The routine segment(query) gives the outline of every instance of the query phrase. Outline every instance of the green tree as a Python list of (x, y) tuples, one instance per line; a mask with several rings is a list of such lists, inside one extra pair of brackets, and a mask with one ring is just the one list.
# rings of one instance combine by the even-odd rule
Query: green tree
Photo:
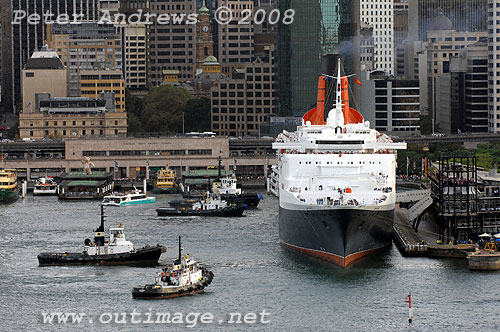
[(142, 123), (140, 119), (135, 113), (131, 112), (129, 113), (127, 113), (128, 121), (127, 126), (128, 124), (128, 132), (142, 132), (144, 131), (142, 125)]
[(137, 117), (141, 117), (142, 112), (143, 108), (143, 102), (142, 98), (140, 98), (132, 94), (129, 89), (126, 89), (125, 94), (125, 101), (126, 103), (125, 108), (128, 114), (132, 113), (136, 115)]
[(210, 111), (211, 107), (210, 103), (210, 99), (203, 97), (196, 99), (190, 99), (187, 104), (185, 114), (185, 131), (188, 132), (195, 131), (200, 132), (211, 131), (211, 124)]
[(143, 129), (148, 132), (162, 132), (177, 133), (182, 131), (182, 117), (190, 97), (187, 91), (182, 88), (169, 85), (164, 85), (151, 88), (143, 101), (143, 108), (141, 117)]

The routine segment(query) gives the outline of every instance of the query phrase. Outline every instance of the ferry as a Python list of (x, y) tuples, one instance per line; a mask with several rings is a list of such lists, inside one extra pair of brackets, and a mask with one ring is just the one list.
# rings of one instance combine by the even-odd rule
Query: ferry
[(103, 198), (102, 205), (109, 206), (118, 206), (131, 205), (153, 203), (156, 201), (156, 197), (149, 197), (144, 193), (140, 190), (135, 188), (132, 192), (123, 193), (119, 193), (111, 195), (106, 196)]
[(168, 164), (167, 167), (159, 171), (157, 177), (156, 184), (153, 193), (158, 194), (174, 194), (178, 193), (178, 187), (176, 181), (176, 172), (168, 167)]
[(34, 189), (33, 194), (34, 196), (49, 195), (56, 195), (58, 194), (58, 190), (57, 185), (53, 177), (43, 177), (38, 179), (37, 180)]
[(9, 169), (0, 169), (0, 202), (9, 202), (17, 200), (19, 197), (19, 188), (17, 180), (17, 171)]

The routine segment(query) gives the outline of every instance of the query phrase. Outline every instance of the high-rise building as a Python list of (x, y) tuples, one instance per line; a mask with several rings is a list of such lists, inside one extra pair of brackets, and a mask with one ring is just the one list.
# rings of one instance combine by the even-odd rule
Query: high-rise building
[(360, 38), (360, 59), (361, 69), (368, 71), (374, 70), (374, 52), (375, 52), (374, 48), (373, 27), (367, 24), (361, 23)]
[(0, 62), (2, 62), (0, 74), (0, 88), (2, 92), (2, 103), (5, 111), (12, 111), (13, 107), (13, 82), (12, 59), (12, 47), (11, 40), (12, 34), (11, 15), (10, 0), (0, 0), (0, 22), (1, 26), (0, 33)]
[(97, 22), (88, 22), (77, 25), (61, 24), (54, 24), (48, 25), (47, 32), (47, 44), (56, 51), (65, 65), (68, 69), (68, 77), (69, 87), (68, 96), (80, 96), (80, 72), (84, 70), (89, 70), (98, 67), (106, 67), (122, 70), (122, 28), (111, 25), (98, 24)]
[(124, 28), (124, 46), (123, 50), (124, 56), (124, 63), (125, 83), (126, 87), (133, 90), (138, 89), (143, 89), (147, 88), (147, 65), (146, 61), (147, 57), (147, 26), (143, 24), (127, 24)]
[[(44, 14), (48, 12), (54, 16), (48, 18), (52, 21), (61, 14), (65, 14), (69, 15), (70, 20), (77, 18), (78, 21), (94, 21), (99, 19), (99, 2), (96, 0), (10, 0), (9, 6), (12, 11), (9, 18), (9, 22), (12, 22), (11, 33), (12, 70), (13, 100), (17, 101), (21, 99), (21, 71), (33, 52), (41, 48), (45, 43), (47, 39), (47, 21)], [(20, 10), (26, 13), (26, 18), (16, 21), (12, 20), (14, 12)], [(37, 24), (28, 23), (27, 17), (32, 14), (38, 14), (41, 18)], [(2, 46), (2, 52), (4, 51)]]
[(242, 68), (241, 64), (251, 62), (254, 48), (254, 26), (251, 18), (245, 20), (244, 11), (253, 11), (253, 0), (219, 0), (218, 6), (230, 8), (233, 18), (228, 24), (218, 24), (218, 59), (223, 68), (223, 72), (231, 72), (233, 68)]
[(437, 121), (436, 92), (436, 81), (437, 77), (450, 72), (450, 59), (454, 56), (458, 56), (460, 51), (464, 49), (467, 45), (473, 44), (479, 41), (485, 41), (487, 37), (487, 31), (471, 32), (461, 32), (457, 31), (453, 28), (451, 20), (442, 15), (435, 17), (430, 27), (432, 29), (427, 32), (427, 62), (428, 84), (428, 98), (429, 102), (428, 106), (435, 121)]
[(344, 0), (278, 0), (278, 8), (283, 15), (289, 9), (294, 9), (293, 24), (285, 24), (281, 22), (278, 28), (278, 71), (280, 96), (279, 109), (280, 115), (288, 115), (301, 116), (316, 104), (318, 76), (322, 74), (322, 56), (329, 54), (341, 54), (343, 57), (345, 72), (349, 74), (359, 72), (359, 40), (356, 34), (359, 29), (359, 2)]
[(435, 17), (443, 15), (449, 18), (457, 31), (463, 32), (467, 31), (472, 32), (483, 31), (487, 31), (487, 4), (488, 0), (411, 0), (409, 3), (409, 25), (410, 41), (422, 40), (421, 41), (427, 40), (427, 33)]
[(84, 70), (80, 71), (80, 97), (98, 98), (103, 93), (110, 93), (114, 94), (115, 102), (115, 108), (116, 112), (125, 112), (125, 84), (121, 70), (116, 69), (114, 70)]
[[(220, 135), (225, 135), (234, 137), (241, 136), (258, 136), (260, 133), (260, 126), (267, 123), (270, 116), (275, 114), (276, 108), (277, 91), (276, 86), (273, 82), (275, 75), (271, 54), (266, 58), (257, 58), (251, 63), (244, 64), (244, 70), (239, 70), (230, 77), (216, 80), (211, 88), (211, 120), (212, 131)], [(214, 70), (216, 65), (213, 64)]]
[(393, 12), (393, 0), (360, 0), (360, 21), (373, 27), (374, 49), (374, 69), (383, 71), (390, 75), (394, 75), (394, 45)]
[(394, 45), (395, 67), (395, 75), (398, 77), (409, 77), (409, 71), (407, 62), (408, 56), (408, 44), (409, 40), (408, 31), (408, 0), (395, 0), (393, 5), (394, 7)]
[(419, 107), (420, 99), (420, 90), (418, 80), (412, 80), (390, 79), (385, 76), (378, 73), (371, 74), (367, 72), (363, 72), (362, 103), (362, 107), (364, 118), (373, 124), (375, 129), (384, 132), (407, 131), (414, 132), (420, 130), (420, 111)]
[(436, 80), (436, 108), (437, 112), (436, 119), (440, 131), (447, 134), (455, 134), (459, 132), (488, 132), (488, 47), (487, 42), (482, 41), (467, 46), (458, 56), (453, 56), (450, 60), (450, 73), (443, 75)]
[[(189, 24), (188, 15), (193, 15), (197, 13), (196, 0), (184, 0), (167, 2), (160, 0), (150, 0), (150, 13), (158, 15), (168, 13), (171, 19), (166, 22), (159, 22), (155, 20), (150, 26), (149, 43), (149, 53), (148, 84), (155, 86), (162, 84), (163, 76), (163, 70), (179, 70), (179, 79), (181, 83), (193, 80), (196, 57), (196, 47), (197, 33), (195, 24)], [(178, 18), (182, 16), (182, 19), (174, 21), (173, 16)]]
[(500, 21), (497, 19), (500, 15), (500, 0), (488, 0), (488, 63), (488, 109), (489, 113), (488, 117), (489, 121), (489, 132), (500, 133), (500, 50)]

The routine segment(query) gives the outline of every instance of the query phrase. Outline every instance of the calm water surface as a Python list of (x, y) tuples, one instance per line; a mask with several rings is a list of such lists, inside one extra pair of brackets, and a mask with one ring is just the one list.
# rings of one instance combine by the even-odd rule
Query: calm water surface
[[(0, 293), (1, 331), (41, 330), (82, 331), (139, 331), (144, 329), (156, 331), (189, 330), (185, 324), (131, 324), (101, 323), (98, 319), (107, 320), (106, 313), (129, 313), (135, 309), (139, 313), (211, 312), (216, 320), (214, 324), (197, 326), (191, 330), (208, 331), (243, 330), (268, 331), (495, 331), (500, 330), (500, 272), (481, 273), (468, 271), (465, 260), (414, 258), (403, 258), (394, 246), (386, 251), (342, 270), (288, 251), (279, 245), (277, 223), (277, 198), (266, 196), (257, 210), (249, 210), (243, 218), (158, 218), (154, 209), (179, 196), (160, 196), (155, 204), (107, 209), (107, 226), (124, 222), (126, 237), (137, 246), (163, 244), (170, 248), (160, 261), (166, 263), (176, 256), (176, 237), (182, 235), (185, 252), (210, 267), (216, 277), (204, 294), (168, 300), (148, 301), (132, 299), (131, 290), (134, 286), (152, 282), (158, 268), (89, 266), (77, 267), (38, 267), (37, 254), (42, 251), (80, 251), (84, 241), (99, 224), (99, 202), (60, 202), (54, 197), (29, 197), (8, 205), (0, 205)], [(42, 313), (59, 312), (81, 312), (87, 315), (81, 324), (43, 324)], [(259, 313), (264, 310), (269, 313), (270, 324), (227, 324), (229, 313)], [(413, 293), (414, 322), (410, 327), (407, 322), (408, 309), (404, 300), (409, 291)]]

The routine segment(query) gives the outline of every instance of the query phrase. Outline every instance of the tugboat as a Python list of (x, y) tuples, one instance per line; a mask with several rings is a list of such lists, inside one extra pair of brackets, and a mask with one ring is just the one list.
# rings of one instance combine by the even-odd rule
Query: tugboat
[(57, 265), (107, 264), (112, 265), (126, 264), (149, 265), (157, 265), (160, 257), (162, 253), (166, 252), (166, 247), (158, 245), (154, 247), (146, 246), (140, 249), (135, 249), (133, 243), (125, 239), (123, 223), (119, 227), (109, 228), (109, 240), (105, 240), (104, 225), (105, 218), (104, 215), (104, 208), (101, 204), (101, 225), (95, 230), (93, 243), (90, 239), (85, 239), (83, 252), (77, 253), (41, 253), (37, 256), (40, 266)]
[(243, 204), (230, 204), (226, 201), (221, 199), (219, 195), (216, 195), (206, 191), (204, 199), (197, 201), (190, 206), (181, 205), (174, 207), (163, 207), (156, 209), (158, 216), (209, 216), (232, 217), (240, 217), (247, 207)]
[(233, 176), (227, 177), (219, 178), (219, 181), (214, 182), (212, 186), (212, 193), (221, 195), (221, 198), (225, 200), (231, 204), (244, 204), (250, 207), (256, 208), (261, 200), (263, 199), (263, 195), (256, 193), (245, 193), (239, 188), (237, 188), (237, 180), (235, 174), (231, 175)]
[(188, 255), (182, 256), (181, 239), (179, 235), (179, 253), (178, 257), (171, 266), (166, 266), (162, 271), (157, 273), (154, 283), (132, 288), (132, 297), (135, 299), (164, 299), (202, 293), (207, 286), (213, 281), (214, 273), (201, 266), (194, 260), (190, 259)]
[(132, 192), (120, 193), (112, 195), (106, 196), (103, 199), (102, 205), (109, 206), (118, 206), (131, 205), (153, 203), (156, 201), (156, 197), (148, 197), (146, 194), (134, 187), (134, 189)]
[[(19, 197), (19, 187), (17, 181), (17, 174), (15, 170), (3, 169), (3, 167), (0, 171), (0, 202), (11, 202), (17, 200)], [(2, 160), (3, 163), (3, 157)]]
[(153, 190), (153, 194), (178, 194), (178, 188), (176, 182), (176, 172), (168, 167), (168, 164), (165, 169), (161, 169), (158, 173), (155, 187)]
[(58, 194), (57, 185), (55, 182), (54, 178), (50, 177), (44, 177), (37, 179), (34, 189), (33, 194), (34, 196), (51, 195), (56, 195)]

